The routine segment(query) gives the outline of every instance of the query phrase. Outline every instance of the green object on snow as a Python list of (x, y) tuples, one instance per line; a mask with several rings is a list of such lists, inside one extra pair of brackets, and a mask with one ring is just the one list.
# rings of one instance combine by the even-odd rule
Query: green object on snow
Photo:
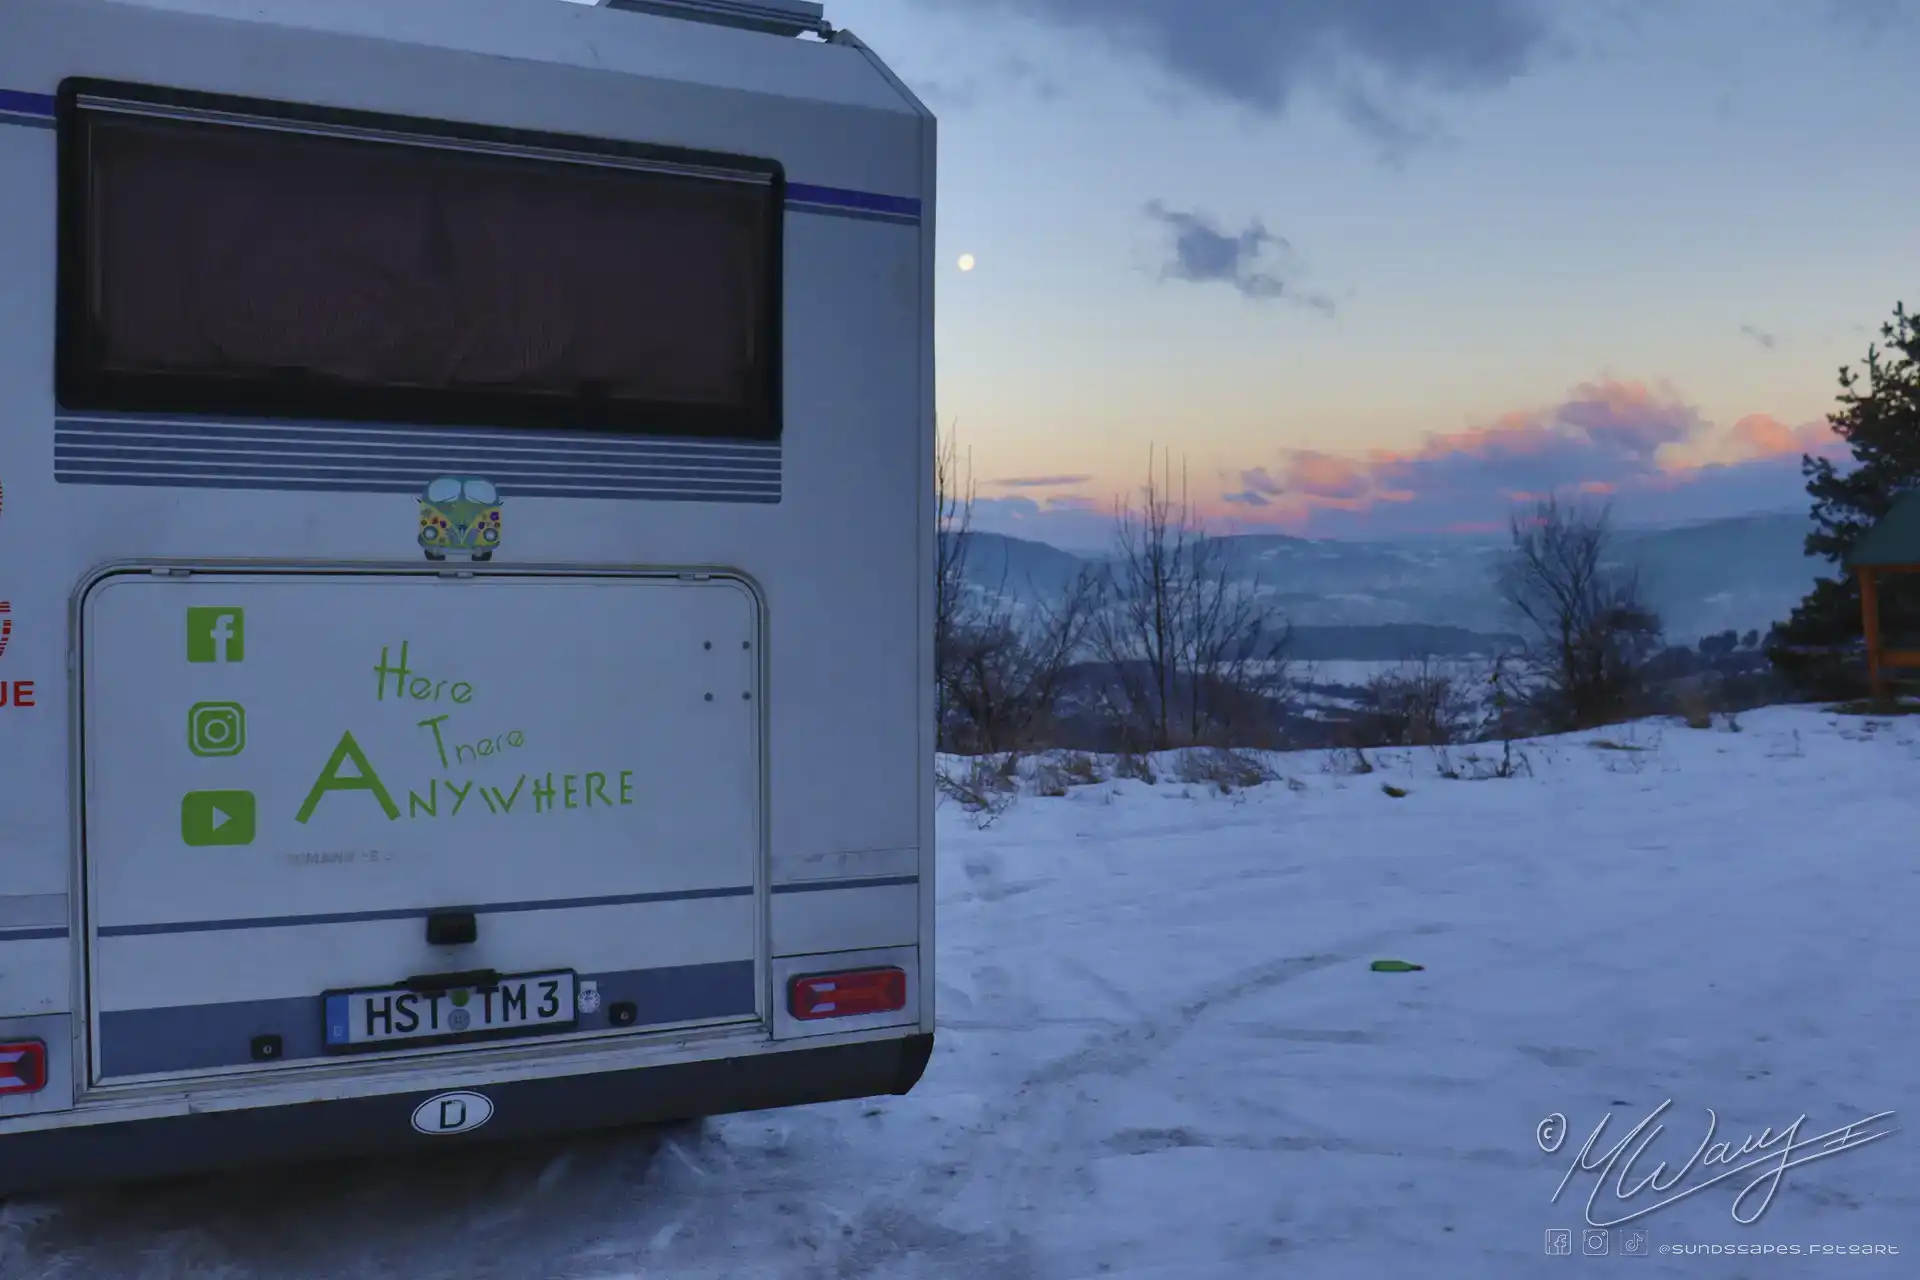
[(1406, 972), (1422, 971), (1424, 966), (1400, 960), (1388, 959), (1374, 960), (1370, 966), (1372, 971), (1401, 973)]

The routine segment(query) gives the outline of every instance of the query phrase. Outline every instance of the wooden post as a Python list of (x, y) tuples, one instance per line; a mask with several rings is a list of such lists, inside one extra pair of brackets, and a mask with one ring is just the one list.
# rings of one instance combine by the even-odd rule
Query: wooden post
[(1858, 569), (1860, 582), (1863, 624), (1871, 695), (1875, 703), (1885, 699), (1885, 687), (1881, 664), (1881, 644), (1877, 577), (1874, 567), (1863, 566)]

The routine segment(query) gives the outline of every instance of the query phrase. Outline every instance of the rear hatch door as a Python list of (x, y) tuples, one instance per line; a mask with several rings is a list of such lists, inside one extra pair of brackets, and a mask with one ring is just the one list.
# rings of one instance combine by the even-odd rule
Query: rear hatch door
[(83, 824), (92, 1074), (95, 1082), (295, 1067), (351, 1056), (474, 1050), (493, 1045), (763, 1020), (763, 782), (758, 599), (744, 581), (723, 575), (141, 571), (106, 574), (84, 593), (80, 625)]

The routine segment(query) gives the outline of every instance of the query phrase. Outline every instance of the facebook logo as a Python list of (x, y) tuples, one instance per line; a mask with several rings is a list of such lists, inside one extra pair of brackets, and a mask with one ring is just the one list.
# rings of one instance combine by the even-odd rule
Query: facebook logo
[(244, 660), (245, 644), (244, 610), (237, 608), (211, 607), (190, 607), (187, 611), (187, 656), (190, 663), (236, 663)]

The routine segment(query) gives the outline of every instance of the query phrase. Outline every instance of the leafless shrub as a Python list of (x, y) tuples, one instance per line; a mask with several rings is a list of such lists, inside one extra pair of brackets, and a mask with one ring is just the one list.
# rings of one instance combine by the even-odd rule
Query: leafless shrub
[(1375, 766), (1367, 757), (1363, 748), (1358, 746), (1336, 748), (1328, 754), (1323, 768), (1328, 773), (1359, 776), (1375, 773)]
[(1136, 752), (1122, 752), (1115, 758), (1115, 777), (1140, 781), (1150, 785), (1156, 784), (1158, 780), (1151, 756)]
[(1057, 798), (1066, 796), (1073, 784), (1073, 780), (1062, 763), (1049, 759), (1043, 759), (1034, 766), (1031, 778), (1031, 786), (1034, 794), (1044, 797)]
[(1577, 512), (1550, 498), (1511, 518), (1512, 550), (1498, 582), (1503, 598), (1527, 636), (1528, 703), (1556, 730), (1590, 728), (1629, 717), (1645, 706), (1645, 667), (1659, 645), (1661, 622), (1641, 596), (1637, 575), (1609, 563), (1611, 536), (1608, 512)]
[(1223, 795), (1275, 780), (1277, 775), (1262, 757), (1247, 751), (1213, 747), (1191, 749), (1181, 753), (1176, 772), (1178, 780), (1185, 783), (1210, 785)]
[(1697, 687), (1692, 687), (1675, 694), (1675, 704), (1681, 718), (1688, 728), (1699, 730), (1711, 729), (1713, 722), (1712, 713), (1704, 695)]
[(1374, 676), (1369, 682), (1351, 729), (1355, 746), (1437, 746), (1457, 741), (1467, 730), (1469, 703), (1458, 672), (1428, 658)]
[(1461, 779), (1469, 780), (1506, 779), (1532, 775), (1532, 760), (1523, 748), (1514, 743), (1501, 743), (1499, 752), (1483, 756), (1472, 752), (1465, 759), (1466, 768), (1460, 774)]
[(936, 453), (936, 583), (935, 620), (936, 718), (943, 749), (949, 747), (947, 727), (951, 717), (951, 692), (954, 682), (951, 668), (956, 652), (955, 643), (966, 601), (967, 580), (966, 569), (972, 534), (971, 519), (975, 491), (969, 465), (963, 477), (957, 437), (950, 430)]
[(1060, 767), (1073, 785), (1087, 785), (1096, 784), (1104, 780), (1099, 761), (1091, 755), (1083, 752), (1069, 752), (1061, 759)]
[(1045, 746), (1066, 684), (1067, 672), (1081, 644), (1095, 608), (1095, 586), (1091, 575), (1083, 575), (1057, 603), (1030, 603), (1025, 621), (1016, 621), (1010, 596), (963, 616), (950, 634), (945, 662), (948, 743), (951, 749), (962, 751), (1030, 750)]
[(1872, 717), (1902, 716), (1920, 714), (1920, 700), (1895, 699), (1858, 699), (1840, 702), (1827, 706), (1829, 713), (1840, 715)]
[(969, 759), (952, 766), (944, 766), (936, 771), (936, 784), (939, 791), (951, 799), (967, 813), (976, 827), (987, 827), (1011, 806), (1018, 794), (1017, 777), (1009, 775), (1006, 759), (982, 756)]
[(1439, 776), (1448, 780), (1471, 781), (1514, 778), (1532, 775), (1532, 760), (1521, 744), (1510, 738), (1496, 742), (1462, 749), (1438, 748), (1434, 754), (1435, 769)]
[(1023, 608), (1004, 580), (993, 593), (980, 596), (969, 591), (967, 573), (974, 488), (950, 435), (938, 456), (936, 483), (939, 494), (935, 645), (938, 723), (942, 750), (965, 753), (1029, 750), (1045, 745), (1069, 669), (1082, 647), (1099, 600), (1098, 581), (1086, 572), (1053, 604), (1034, 598)]
[(1115, 557), (1103, 586), (1104, 599), (1089, 633), (1090, 646), (1112, 678), (1103, 698), (1105, 713), (1130, 751), (1158, 751), (1193, 745), (1277, 746), (1279, 710), (1286, 685), (1287, 630), (1261, 599), (1257, 585), (1235, 579), (1225, 545), (1205, 535), (1187, 498), (1184, 472), (1176, 495), (1166, 459), (1156, 479), (1151, 464), (1139, 506), (1117, 503)]

